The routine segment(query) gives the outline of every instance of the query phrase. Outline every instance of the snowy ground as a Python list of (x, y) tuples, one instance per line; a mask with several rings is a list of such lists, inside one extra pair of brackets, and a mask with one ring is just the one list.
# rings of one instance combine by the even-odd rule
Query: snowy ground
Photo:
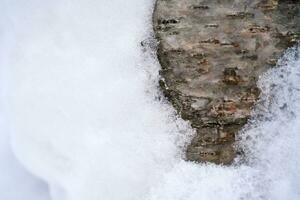
[(1, 110), (0, 187), (0, 199), (11, 200), (27, 199), (32, 200), (156, 200), (253, 200), (262, 199), (280, 200), (284, 199), (295, 200), (300, 199), (300, 177), (299, 173), (300, 152), (297, 148), (300, 143), (298, 132), (300, 121), (300, 71), (299, 50), (291, 50), (281, 62), (282, 67), (272, 70), (261, 79), (260, 86), (265, 92), (262, 96), (262, 101), (255, 111), (253, 120), (244, 131), (241, 145), (247, 153), (249, 160), (246, 164), (229, 167), (209, 165), (199, 165), (182, 161), (181, 157), (182, 147), (192, 132), (186, 123), (176, 117), (173, 110), (163, 99), (157, 88), (159, 66), (154, 53), (150, 48), (141, 46), (141, 41), (151, 38), (151, 14), (154, 2), (150, 0), (111, 0), (107, 1), (85, 0), (55, 0), (49, 1), (27, 0), (0, 0), (0, 34)]

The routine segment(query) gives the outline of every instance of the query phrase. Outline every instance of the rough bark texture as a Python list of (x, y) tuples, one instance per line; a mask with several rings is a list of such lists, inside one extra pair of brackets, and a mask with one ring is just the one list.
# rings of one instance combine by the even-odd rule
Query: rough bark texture
[(250, 115), (250, 111), (257, 99), (260, 92), (256, 85), (259, 75), (274, 65), (285, 49), (294, 45), (300, 40), (300, 0), (157, 0), (153, 20), (155, 33), (159, 42), (158, 49), (158, 56), (162, 67), (160, 84), (166, 96), (174, 106), (183, 119), (190, 121), (192, 126), (198, 132), (187, 149), (186, 156), (189, 161), (207, 161), (216, 163), (230, 164), (234, 159), (236, 152), (233, 146), (237, 133), (246, 122)]

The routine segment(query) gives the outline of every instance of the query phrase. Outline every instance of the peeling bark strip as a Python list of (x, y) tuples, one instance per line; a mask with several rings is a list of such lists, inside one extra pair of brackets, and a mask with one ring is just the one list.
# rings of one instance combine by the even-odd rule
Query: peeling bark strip
[(259, 96), (259, 91), (256, 85), (259, 75), (274, 65), (285, 49), (297, 43), (300, 39), (300, 1), (296, 0), (158, 0), (156, 4), (153, 19), (156, 36), (159, 42), (158, 55), (162, 67), (161, 72), (162, 79), (160, 84), (166, 96), (174, 106), (183, 119), (190, 121), (193, 128), (197, 129), (197, 134), (193, 139), (187, 149), (186, 156), (188, 160), (201, 162), (205, 161), (217, 163), (230, 164), (233, 160), (236, 153), (233, 146), (237, 133), (247, 121), (250, 115), (250, 111)]

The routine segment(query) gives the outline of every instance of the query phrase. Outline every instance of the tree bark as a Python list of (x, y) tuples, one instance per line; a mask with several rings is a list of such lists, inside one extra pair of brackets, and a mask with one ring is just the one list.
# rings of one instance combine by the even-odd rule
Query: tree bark
[(260, 92), (256, 85), (259, 76), (268, 69), (275, 66), (278, 59), (288, 47), (295, 45), (300, 39), (300, 1), (294, 0), (157, 0), (153, 18), (154, 29), (158, 43), (158, 57), (162, 67), (160, 85), (165, 95), (173, 105), (183, 119), (188, 120), (197, 133), (186, 150), (186, 160), (201, 162), (211, 162), (219, 164), (231, 164), (237, 153), (234, 147), (237, 133), (245, 124), (249, 118), (251, 109), (259, 97)]

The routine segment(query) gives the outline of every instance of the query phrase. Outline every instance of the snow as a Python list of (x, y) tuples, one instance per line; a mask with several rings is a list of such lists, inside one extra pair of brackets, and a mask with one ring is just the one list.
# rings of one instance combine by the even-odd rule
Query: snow
[[(183, 150), (193, 132), (187, 123), (177, 117), (174, 110), (163, 98), (158, 88), (159, 66), (153, 47), (151, 16), (154, 2), (150, 0), (132, 0), (128, 1), (116, 0), (105, 1), (87, 0), (55, 0), (49, 1), (27, 0), (0, 0), (1, 26), (0, 34), (1, 110), (4, 125), (1, 129), (0, 170), (0, 199), (11, 200), (28, 199), (81, 200), (218, 200), (299, 199), (300, 194), (298, 173), (300, 153), (296, 148), (300, 143), (298, 119), (300, 95), (298, 88), (300, 69), (299, 50), (293, 49), (288, 52), (279, 65), (261, 78), (260, 87), (263, 88), (262, 101), (256, 109), (252, 120), (242, 133), (240, 146), (245, 149), (248, 158), (247, 162), (229, 167), (190, 163), (182, 159)], [(147, 46), (141, 47), (142, 40)]]

